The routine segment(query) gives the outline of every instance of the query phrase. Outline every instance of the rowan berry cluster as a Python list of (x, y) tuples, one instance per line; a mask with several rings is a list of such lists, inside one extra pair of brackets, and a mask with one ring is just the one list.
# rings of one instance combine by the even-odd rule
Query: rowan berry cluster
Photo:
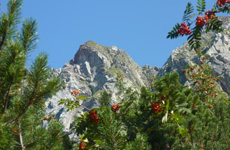
[(118, 75), (117, 74), (117, 78), (122, 79), (123, 79), (122, 76)]
[(206, 22), (202, 17), (198, 16), (196, 20), (197, 20), (196, 25), (202, 27), (206, 24)]
[(75, 90), (74, 89), (71, 93), (71, 95), (76, 96), (80, 93), (79, 91)]
[[(186, 72), (188, 77), (189, 76), (195, 80), (194, 83), (196, 83), (196, 90), (197, 92), (201, 92), (205, 94), (202, 96), (203, 95), (199, 96), (202, 97), (204, 99), (210, 99), (206, 96), (217, 97), (217, 93), (214, 93), (214, 91), (210, 89), (212, 89), (216, 87), (216, 84), (213, 82), (217, 80), (217, 78), (212, 78), (208, 75), (204, 74), (204, 71), (201, 69), (205, 69), (203, 65), (206, 59), (207, 59), (204, 55), (203, 58), (202, 62), (201, 60), (200, 62), (201, 66), (202, 67), (198, 69), (199, 74), (198, 72), (196, 75), (196, 72), (192, 71), (195, 69), (192, 67), (190, 67), (190, 70), (186, 71), (185, 68), (182, 72), (185, 74)], [(206, 101), (207, 103), (210, 101)], [(213, 107), (212, 105), (211, 107)], [(186, 78), (187, 80), (187, 77)]]
[(179, 27), (177, 32), (181, 35), (185, 35), (184, 34), (188, 35), (192, 33), (190, 29), (188, 27), (185, 22), (183, 23), (181, 23), (181, 27)]
[(97, 115), (97, 112), (93, 110), (94, 111), (90, 111), (89, 114), (90, 121), (93, 123), (98, 123), (99, 121), (99, 119)]
[(214, 17), (215, 19), (215, 12), (213, 12), (210, 10), (209, 10), (205, 12), (205, 17), (204, 15), (205, 20), (210, 20), (211, 21)]
[(158, 102), (154, 103), (153, 101), (151, 104), (153, 113), (157, 114), (157, 113), (161, 111), (160, 106), (161, 108), (161, 104), (159, 100)]
[(222, 6), (226, 4), (226, 3), (230, 3), (230, 0), (218, 0), (217, 3), (220, 7), (224, 7)]
[(43, 120), (50, 120), (55, 118), (52, 116), (48, 117), (50, 118), (44, 117)]
[(83, 144), (82, 140), (80, 140), (79, 149), (80, 150), (84, 150), (85, 148), (84, 144)]
[(120, 107), (120, 105), (118, 104), (116, 104), (112, 106), (112, 107), (113, 112), (117, 113), (115, 112), (118, 111)]

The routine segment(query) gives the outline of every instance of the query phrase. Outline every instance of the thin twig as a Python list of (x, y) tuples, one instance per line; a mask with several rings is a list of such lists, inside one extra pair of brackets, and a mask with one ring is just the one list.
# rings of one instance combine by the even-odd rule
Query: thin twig
[(24, 144), (23, 143), (22, 131), (21, 126), (20, 119), (18, 123), (19, 127), (19, 132), (20, 142), (22, 150), (26, 149), (25, 148)]

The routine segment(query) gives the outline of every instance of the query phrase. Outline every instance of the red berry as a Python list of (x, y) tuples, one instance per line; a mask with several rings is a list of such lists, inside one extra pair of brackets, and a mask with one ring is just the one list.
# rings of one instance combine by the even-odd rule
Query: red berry
[(187, 23), (181, 23), (181, 27), (179, 27), (177, 32), (181, 35), (185, 35), (184, 34), (188, 35), (192, 33), (191, 31), (186, 24)]
[(202, 17), (198, 16), (196, 20), (197, 20), (196, 25), (202, 27), (206, 24), (206, 22)]
[(116, 104), (112, 106), (112, 110), (116, 113), (116, 111), (118, 111), (120, 107), (120, 105), (118, 104)]
[(161, 100), (164, 100), (166, 97), (166, 95), (163, 95), (161, 98)]
[(93, 110), (94, 111), (90, 111), (89, 114), (90, 121), (93, 123), (98, 123), (99, 121), (99, 119), (97, 115), (97, 112)]
[(85, 149), (84, 142), (83, 144), (82, 140), (80, 140), (79, 149), (80, 150), (84, 150)]

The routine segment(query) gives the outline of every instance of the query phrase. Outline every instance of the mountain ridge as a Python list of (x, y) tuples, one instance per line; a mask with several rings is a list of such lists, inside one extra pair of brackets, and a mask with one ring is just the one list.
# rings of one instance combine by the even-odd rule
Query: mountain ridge
[[(136, 63), (125, 51), (114, 46), (111, 47), (103, 46), (92, 41), (89, 41), (84, 44), (82, 44), (74, 56), (74, 58), (64, 65), (62, 69), (52, 69), (52, 75), (55, 76), (60, 77), (66, 82), (66, 88), (58, 92), (56, 96), (54, 96), (46, 101), (47, 108), (46, 111), (47, 114), (53, 113), (56, 117), (62, 121), (65, 127), (66, 131), (70, 131), (71, 123), (73, 123), (75, 118), (87, 110), (80, 106), (80, 107), (67, 112), (65, 105), (58, 105), (58, 101), (63, 98), (66, 99), (74, 99), (70, 91), (76, 90), (80, 91), (80, 95), (93, 96), (94, 98), (79, 102), (90, 109), (96, 107), (100, 106), (98, 99), (104, 90), (112, 93), (112, 101), (111, 105), (119, 102), (119, 97), (117, 94), (118, 90), (115, 86), (116, 78), (118, 74), (123, 76), (127, 86), (135, 87), (138, 92), (141, 86), (149, 87), (154, 77), (166, 75), (164, 73), (177, 71), (179, 74), (179, 79), (183, 85), (189, 84), (189, 80), (186, 80), (182, 71), (187, 64), (193, 65), (195, 64), (199, 64), (201, 58), (196, 57), (194, 50), (190, 49), (188, 44), (186, 41), (181, 47), (174, 49), (166, 62), (162, 67), (150, 67), (149, 65), (141, 66)], [(202, 36), (202, 51), (207, 54), (210, 59), (206, 61), (212, 67), (214, 75), (220, 78), (218, 82), (221, 88), (227, 93), (230, 89), (230, 17), (219, 17), (223, 22), (224, 31), (220, 33), (211, 32), (207, 33)]]

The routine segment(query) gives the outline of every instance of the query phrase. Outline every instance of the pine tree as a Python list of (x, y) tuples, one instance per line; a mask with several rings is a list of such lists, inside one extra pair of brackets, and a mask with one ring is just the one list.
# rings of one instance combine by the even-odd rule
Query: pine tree
[[(61, 79), (53, 77), (51, 79), (50, 69), (47, 65), (48, 61), (48, 56), (44, 53), (40, 53), (28, 69), (25, 65), (30, 51), (34, 51), (37, 46), (38, 35), (37, 34), (37, 21), (31, 18), (25, 19), (22, 24), (22, 28), (20, 32), (17, 26), (21, 21), (21, 11), (23, 0), (9, 0), (7, 7), (7, 13), (1, 13), (0, 16), (0, 91), (0, 149), (64, 149), (65, 144), (62, 139), (63, 133), (63, 127), (61, 123), (52, 116), (46, 116), (44, 112), (45, 108), (45, 100), (55, 94), (59, 90), (61, 89)], [(41, 124), (48, 121), (48, 128), (46, 128)]]

